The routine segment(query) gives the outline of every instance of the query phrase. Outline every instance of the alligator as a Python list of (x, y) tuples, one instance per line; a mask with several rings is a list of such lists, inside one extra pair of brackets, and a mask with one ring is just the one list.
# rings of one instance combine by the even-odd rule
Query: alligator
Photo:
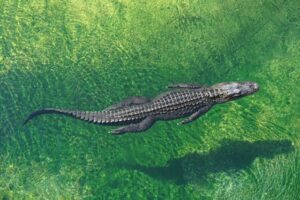
[(130, 132), (140, 132), (145, 131), (151, 127), (157, 120), (170, 120), (187, 117), (177, 124), (187, 124), (197, 119), (205, 113), (216, 104), (223, 103), (233, 100), (255, 93), (259, 89), (259, 85), (254, 82), (223, 82), (211, 86), (194, 84), (189, 84), (181, 83), (168, 86), (169, 91), (163, 93), (152, 99), (140, 96), (135, 96), (124, 100), (101, 111), (94, 112), (92, 111), (84, 111), (68, 110), (53, 108), (45, 108), (31, 113), (25, 121), (24, 124), (36, 116), (43, 114), (61, 114), (69, 116), (89, 122), (104, 125), (124, 125), (120, 127), (109, 131), (113, 134), (118, 135)]

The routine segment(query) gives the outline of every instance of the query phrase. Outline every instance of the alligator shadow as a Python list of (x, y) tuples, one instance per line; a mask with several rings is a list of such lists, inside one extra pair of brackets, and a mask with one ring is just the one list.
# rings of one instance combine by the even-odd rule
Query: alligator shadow
[(188, 154), (180, 158), (168, 161), (167, 165), (162, 167), (158, 166), (148, 167), (136, 164), (132, 164), (124, 163), (118, 166), (128, 169), (140, 171), (156, 179), (164, 181), (171, 181), (178, 185), (185, 184), (188, 182), (198, 182), (205, 181), (205, 177), (210, 173), (225, 172), (234, 172), (249, 167), (256, 157), (271, 158), (278, 154), (284, 154), (293, 151), (294, 149), (290, 141), (286, 140), (277, 141), (275, 140), (269, 140), (252, 142), (228, 140), (223, 140), (220, 147), (207, 153), (202, 154), (196, 153)]

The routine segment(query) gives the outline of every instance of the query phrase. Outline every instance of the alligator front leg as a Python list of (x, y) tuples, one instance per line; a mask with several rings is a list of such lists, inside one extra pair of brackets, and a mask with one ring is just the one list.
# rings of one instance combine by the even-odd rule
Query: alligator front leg
[(177, 124), (186, 124), (191, 122), (195, 120), (201, 116), (202, 115), (206, 113), (212, 106), (213, 105), (210, 105), (206, 106), (198, 110), (188, 117), (182, 121)]
[(206, 85), (192, 84), (181, 83), (177, 84), (169, 85), (168, 88), (177, 89), (197, 89), (207, 87)]
[(155, 120), (155, 118), (153, 117), (148, 117), (146, 118), (140, 122), (135, 124), (132, 124), (115, 129), (114, 129), (110, 132), (115, 135), (118, 135), (123, 134), (127, 132), (139, 132), (144, 131), (148, 129), (154, 124)]
[(103, 110), (104, 111), (111, 110), (127, 106), (133, 105), (146, 103), (151, 101), (151, 100), (145, 97), (139, 96), (135, 96), (124, 100), (119, 103), (113, 105)]

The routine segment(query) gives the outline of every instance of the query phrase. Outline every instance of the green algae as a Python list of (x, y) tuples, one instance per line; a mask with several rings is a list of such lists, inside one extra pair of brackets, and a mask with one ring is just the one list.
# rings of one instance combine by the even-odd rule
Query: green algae
[[(299, 196), (300, 174), (299, 152), (300, 144), (299, 88), (300, 80), (300, 4), (296, 1), (207, 1), (203, 0), (177, 1), (125, 1), (95, 1), (91, 3), (84, 1), (1, 1), (0, 30), (0, 105), (2, 109), (0, 121), (0, 198), (5, 199), (217, 199), (295, 199)], [(165, 90), (165, 86), (171, 83), (186, 82), (211, 84), (231, 80), (249, 80), (258, 82), (262, 88), (255, 95), (233, 102), (215, 107), (203, 117), (189, 125), (177, 126), (175, 122), (158, 122), (144, 134), (130, 134), (113, 138), (108, 132), (111, 127), (102, 127), (59, 116), (42, 116), (23, 128), (22, 123), (29, 112), (42, 107), (57, 107), (87, 110), (99, 110), (126, 97), (136, 95), (153, 96)]]

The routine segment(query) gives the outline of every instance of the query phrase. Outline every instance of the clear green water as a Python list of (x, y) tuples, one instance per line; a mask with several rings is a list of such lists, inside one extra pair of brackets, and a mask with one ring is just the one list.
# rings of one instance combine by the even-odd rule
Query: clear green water
[[(298, 0), (252, 0), (246, 1), (222, 0), (155, 0), (151, 1), (105, 0), (89, 2), (84, 0), (70, 1), (10, 1), (0, 0), (0, 9), (0, 199), (238, 199), (299, 199), (300, 191), (300, 4)], [(100, 110), (127, 97), (137, 95), (154, 96), (165, 90), (166, 85), (179, 82), (213, 84), (218, 82), (251, 80), (258, 82), (262, 88), (255, 95), (222, 105), (216, 106), (204, 116), (193, 123), (183, 126), (176, 125), (177, 121), (159, 122), (144, 134), (130, 134), (114, 137), (108, 133), (111, 127), (98, 126), (61, 116), (42, 116), (23, 127), (22, 122), (31, 111), (44, 107), (53, 107), (88, 110)]]

